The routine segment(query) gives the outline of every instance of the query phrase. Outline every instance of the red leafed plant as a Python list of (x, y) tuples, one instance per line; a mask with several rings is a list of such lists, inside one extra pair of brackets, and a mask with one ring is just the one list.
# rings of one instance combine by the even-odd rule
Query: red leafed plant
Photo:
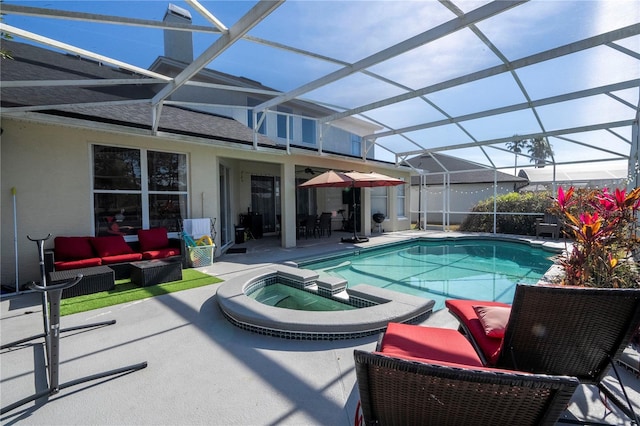
[(633, 261), (633, 256), (640, 247), (638, 233), (637, 213), (640, 208), (640, 187), (628, 192), (617, 189), (612, 193), (608, 189), (576, 191), (572, 186), (566, 192), (560, 186), (552, 211), (558, 215), (563, 225), (563, 230), (573, 241), (572, 247), (559, 259), (564, 271), (563, 283), (567, 285), (599, 287), (640, 287), (640, 274), (636, 265)]

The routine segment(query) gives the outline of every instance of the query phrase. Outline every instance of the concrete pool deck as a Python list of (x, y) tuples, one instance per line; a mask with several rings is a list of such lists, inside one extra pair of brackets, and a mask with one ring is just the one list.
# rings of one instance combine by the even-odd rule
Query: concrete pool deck
[[(1, 416), (1, 424), (60, 425), (212, 425), (353, 425), (358, 398), (353, 359), (353, 349), (374, 350), (377, 336), (338, 341), (293, 341), (255, 334), (233, 326), (223, 316), (216, 303), (217, 284), (94, 311), (63, 317), (60, 324), (64, 328), (115, 319), (117, 324), (96, 329), (65, 333), (61, 341), (60, 382), (65, 382), (104, 371), (144, 361), (148, 362), (147, 368), (121, 377), (99, 380), (68, 388), (50, 397), (47, 403), (41, 400), (27, 404)], [(292, 249), (279, 248), (274, 237), (246, 242), (247, 254), (227, 254), (216, 260), (212, 266), (199, 269), (226, 280), (275, 263), (318, 256), (338, 249), (351, 250), (354, 245), (338, 243), (342, 234), (336, 231), (331, 238), (300, 240), (300, 246)], [(3, 407), (29, 395), (45, 386), (44, 349), (41, 339), (0, 353), (0, 399)], [(3, 344), (43, 332), (39, 296), (24, 294), (17, 297), (5, 297), (0, 302), (0, 331)], [(569, 408), (567, 417), (612, 424), (631, 424), (618, 410), (608, 412), (592, 387), (581, 386)], [(369, 242), (358, 246), (381, 244), (421, 236), (443, 237), (455, 234), (429, 231), (374, 234)], [(446, 311), (438, 311), (422, 324), (456, 329), (457, 324)], [(636, 407), (640, 406), (640, 382), (632, 375), (622, 371), (624, 381)]]

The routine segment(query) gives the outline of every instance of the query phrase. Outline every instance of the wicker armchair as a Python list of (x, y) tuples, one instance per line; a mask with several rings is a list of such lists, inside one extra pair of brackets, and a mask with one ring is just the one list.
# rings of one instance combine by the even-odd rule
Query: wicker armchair
[[(503, 339), (488, 338), (474, 308), (485, 303), (480, 301), (447, 300), (445, 305), (460, 322), (460, 331), (468, 335), (486, 364), (498, 368), (511, 369), (536, 373), (575, 376), (584, 384), (595, 384), (629, 415), (634, 415), (601, 382), (611, 365), (615, 369), (613, 361), (619, 358), (640, 324), (640, 289), (617, 289), (518, 285), (504, 333)], [(498, 354), (492, 353), (492, 348), (496, 348)], [(486, 360), (495, 359), (495, 364)]]
[(406, 426), (431, 424), (438, 425), (450, 424), (498, 425), (507, 424), (530, 425), (554, 424), (569, 402), (580, 381), (572, 377), (527, 374), (486, 369), (456, 367), (391, 357), (386, 355), (355, 350), (354, 355), (358, 385), (365, 424), (394, 425)]

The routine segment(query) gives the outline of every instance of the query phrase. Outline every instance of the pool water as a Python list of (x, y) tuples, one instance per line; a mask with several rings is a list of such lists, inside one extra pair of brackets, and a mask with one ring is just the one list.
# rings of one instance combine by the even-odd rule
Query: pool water
[(326, 275), (342, 277), (348, 281), (348, 287), (364, 283), (400, 292), (432, 299), (436, 302), (434, 310), (444, 308), (444, 300), (452, 298), (459, 299), (488, 300), (512, 303), (517, 283), (536, 284), (552, 264), (552, 253), (523, 243), (491, 240), (462, 240), (458, 241), (419, 241), (380, 249), (376, 249), (330, 259), (305, 263), (298, 266), (317, 271), (321, 276)]
[(281, 308), (310, 311), (332, 311), (357, 309), (355, 307), (337, 300), (328, 298), (299, 289), (280, 283), (266, 285), (246, 295), (259, 302), (264, 304)]

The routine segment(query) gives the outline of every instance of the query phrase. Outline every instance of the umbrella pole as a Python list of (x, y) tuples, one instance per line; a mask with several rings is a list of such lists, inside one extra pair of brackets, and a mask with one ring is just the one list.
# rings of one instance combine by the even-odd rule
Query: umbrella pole
[(352, 185), (352, 189), (353, 211), (352, 209), (353, 217), (353, 237), (347, 238), (343, 238), (341, 242), (356, 243), (366, 242), (370, 240), (365, 237), (358, 237), (356, 227), (357, 222), (356, 217), (356, 208), (357, 202), (356, 204), (355, 187), (355, 180)]
[(356, 218), (356, 203), (355, 188), (355, 184), (352, 185), (352, 190), (353, 210), (353, 229), (354, 235), (353, 234), (354, 243), (358, 241), (356, 226), (357, 221)]

